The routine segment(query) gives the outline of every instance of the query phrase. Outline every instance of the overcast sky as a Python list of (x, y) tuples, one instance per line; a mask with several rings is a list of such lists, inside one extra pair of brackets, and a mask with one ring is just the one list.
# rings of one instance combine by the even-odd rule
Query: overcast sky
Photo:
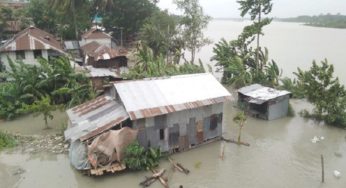
[[(330, 13), (334, 14), (339, 13), (346, 15), (346, 0), (273, 0), (273, 9), (270, 17), (292, 17), (300, 15), (317, 15), (321, 13), (325, 14)], [(208, 15), (217, 18), (223, 17), (230, 18), (235, 18), (239, 17), (240, 11), (238, 10), (239, 6), (236, 2), (236, 0), (200, 0), (200, 3)], [(176, 13), (176, 8), (173, 3), (173, 0), (160, 0), (159, 7), (163, 9), (167, 9), (171, 12)]]

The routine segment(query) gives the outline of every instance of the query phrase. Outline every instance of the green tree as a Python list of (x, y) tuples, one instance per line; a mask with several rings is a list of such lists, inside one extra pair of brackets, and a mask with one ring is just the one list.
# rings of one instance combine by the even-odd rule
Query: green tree
[(247, 119), (247, 117), (244, 111), (241, 111), (237, 113), (233, 119), (234, 122), (238, 124), (239, 128), (239, 132), (237, 142), (238, 140), (238, 144), (240, 144), (241, 140), (241, 135), (242, 129), (244, 126)]
[(176, 54), (176, 51), (180, 51), (183, 46), (178, 44), (181, 44), (179, 35), (178, 26), (178, 17), (173, 15), (169, 15), (167, 11), (157, 11), (150, 17), (146, 21), (140, 31), (140, 38), (143, 43), (152, 49), (155, 57), (156, 57), (160, 54), (166, 54), (166, 58), (171, 54)]
[(113, 35), (116, 38), (120, 40), (120, 30), (124, 31), (123, 32), (123, 38), (127, 41), (133, 41), (147, 19), (155, 12), (159, 11), (159, 9), (153, 1), (149, 0), (113, 0), (113, 8), (110, 9), (100, 10), (100, 15), (103, 16), (103, 23), (104, 27), (108, 30), (112, 30), (116, 29)]
[[(257, 65), (259, 64), (259, 57), (260, 39), (260, 35), (263, 35), (262, 30), (262, 28), (266, 25), (270, 24), (271, 20), (272, 19), (266, 18), (262, 19), (262, 14), (266, 15), (270, 13), (272, 9), (272, 5), (271, 0), (238, 0), (240, 1), (236, 1), (240, 4), (241, 16), (243, 17), (248, 14), (249, 14), (252, 21), (254, 21), (254, 22), (253, 26), (257, 35), (256, 60), (255, 58)], [(254, 20), (258, 19), (257, 20), (257, 21)]]
[(177, 6), (183, 13), (183, 15), (180, 22), (181, 24), (182, 36), (182, 40), (185, 41), (185, 48), (191, 52), (191, 56), (190, 63), (193, 64), (195, 60), (195, 56), (197, 51), (202, 47), (212, 42), (204, 36), (203, 29), (206, 29), (211, 18), (203, 13), (203, 9), (200, 5), (198, 0), (176, 0), (174, 1)]
[(346, 127), (346, 91), (343, 85), (340, 84), (338, 78), (334, 78), (333, 74), (334, 70), (334, 66), (331, 64), (329, 64), (327, 60), (323, 60), (319, 66), (314, 60), (312, 66), (309, 71), (303, 71), (298, 68), (298, 72), (294, 73), (297, 77), (297, 81), (299, 85), (302, 89), (308, 101), (314, 105), (313, 113), (311, 114), (307, 111), (302, 112), (305, 116), (314, 118), (321, 121), (325, 121), (328, 125), (329, 124)]
[(45, 96), (40, 100), (34, 102), (33, 104), (29, 105), (24, 104), (23, 109), (24, 112), (29, 113), (33, 113), (35, 117), (36, 116), (42, 115), (45, 123), (45, 125), (44, 129), (48, 129), (50, 128), (48, 124), (48, 118), (51, 119), (55, 118), (54, 117), (51, 112), (57, 110), (58, 106), (52, 104), (51, 100), (49, 96)]

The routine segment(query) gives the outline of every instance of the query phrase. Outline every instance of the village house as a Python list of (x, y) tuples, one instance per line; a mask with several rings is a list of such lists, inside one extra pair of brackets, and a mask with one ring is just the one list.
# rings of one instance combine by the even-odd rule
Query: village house
[(51, 57), (55, 57), (65, 55), (65, 53), (59, 41), (55, 39), (53, 35), (46, 32), (38, 28), (31, 26), (18, 33), (14, 37), (7, 41), (4, 45), (0, 47), (0, 61), (4, 63), (7, 69), (8, 67), (8, 61), (7, 57), (13, 60), (21, 60), (27, 64), (33, 64), (33, 65), (37, 64), (37, 59), (41, 57), (46, 59), (50, 59)]
[(91, 42), (96, 42), (101, 45), (104, 45), (110, 48), (116, 48), (116, 44), (113, 40), (112, 36), (104, 32), (99, 28), (96, 26), (95, 26), (83, 34), (81, 37), (80, 45), (82, 46)]
[(90, 65), (96, 68), (109, 68), (118, 69), (122, 68), (127, 67), (127, 62), (126, 51), (122, 49), (116, 49), (108, 47), (107, 45), (101, 44), (95, 41), (92, 41), (82, 46), (81, 49), (83, 56), (83, 60), (85, 65)]
[[(86, 103), (68, 110), (67, 111), (69, 119), (68, 128), (65, 132), (65, 139), (71, 141), (71, 160), (73, 165), (78, 169), (87, 169), (90, 162), (90, 155), (88, 160), (85, 153), (91, 154), (86, 145), (87, 142), (95, 148), (95, 142), (101, 145), (99, 137), (105, 134), (110, 135), (109, 131), (122, 131), (125, 127), (128, 133), (131, 130), (136, 130), (136, 139), (144, 148), (160, 148), (161, 152), (171, 152), (183, 151), (221, 138), (222, 134), (223, 103), (231, 99), (231, 94), (209, 73), (198, 74), (184, 75), (140, 80), (116, 82), (112, 91), (107, 95), (102, 96)], [(106, 151), (121, 152), (121, 150), (109, 148)], [(110, 142), (102, 145), (110, 147)], [(109, 159), (113, 154), (108, 152)], [(104, 153), (101, 150), (97, 153)], [(84, 154), (79, 151), (84, 150)]]
[(244, 107), (247, 113), (255, 117), (267, 120), (272, 120), (281, 118), (287, 116), (288, 112), (289, 104), (289, 100), (291, 93), (287, 91), (283, 90), (278, 90), (257, 84), (252, 85), (248, 86), (238, 89), (238, 104)]

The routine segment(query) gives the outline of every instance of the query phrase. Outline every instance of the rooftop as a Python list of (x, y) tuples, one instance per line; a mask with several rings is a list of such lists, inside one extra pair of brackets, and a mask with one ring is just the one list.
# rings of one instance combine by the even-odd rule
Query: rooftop
[(249, 102), (252, 103), (261, 104), (272, 99), (282, 96), (291, 94), (290, 93), (290, 92), (283, 90), (278, 90), (260, 85), (261, 84), (252, 84), (254, 85), (247, 86), (239, 89), (238, 92), (251, 98)]
[(47, 50), (52, 49), (50, 50), (55, 50), (61, 53), (65, 53), (59, 41), (57, 41), (53, 35), (42, 30), (38, 28), (32, 26), (25, 29), (17, 34), (12, 38), (5, 43), (0, 49), (0, 52), (10, 51), (29, 50)]
[(157, 78), (144, 80), (121, 82), (115, 83), (115, 88), (121, 99), (131, 119), (132, 120), (155, 116), (183, 110), (187, 109), (191, 109), (203, 106), (224, 102), (231, 99), (231, 94), (216, 80), (214, 76), (208, 73), (203, 73), (201, 74), (196, 74), (173, 76), (165, 78)]
[(66, 140), (74, 140), (81, 139), (82, 141), (97, 135), (111, 128), (115, 125), (120, 123), (125, 120), (129, 118), (129, 117), (123, 106), (116, 101), (112, 97), (106, 96), (102, 96), (95, 99), (75, 107), (66, 111), (71, 121), (70, 126), (64, 133)]

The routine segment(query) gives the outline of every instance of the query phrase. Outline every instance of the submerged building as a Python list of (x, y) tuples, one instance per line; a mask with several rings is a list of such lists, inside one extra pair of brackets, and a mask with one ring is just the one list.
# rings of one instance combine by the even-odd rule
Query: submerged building
[(251, 115), (255, 117), (267, 120), (272, 120), (281, 118), (287, 116), (288, 112), (289, 104), (289, 100), (291, 93), (287, 91), (283, 90), (278, 90), (260, 85), (261, 84), (255, 84), (248, 86), (238, 89), (238, 103), (245, 108), (246, 112)]
[[(69, 126), (65, 133), (65, 138), (73, 143), (78, 143), (76, 148), (82, 147), (88, 143), (93, 143), (95, 139), (111, 130), (119, 130), (131, 128), (131, 130), (136, 130), (136, 139), (144, 148), (160, 148), (162, 152), (173, 152), (186, 150), (207, 142), (220, 138), (222, 134), (223, 103), (231, 99), (231, 94), (210, 74), (205, 73), (203, 74), (196, 74), (175, 76), (163, 78), (156, 78), (143, 80), (118, 82), (114, 84), (114, 89), (110, 92), (109, 96), (102, 96), (94, 100), (68, 110), (67, 113), (69, 117)], [(83, 160), (88, 164), (87, 157)], [(74, 165), (78, 170), (78, 164)], [(113, 151), (120, 152), (118, 149)], [(71, 151), (73, 153), (73, 147)]]

